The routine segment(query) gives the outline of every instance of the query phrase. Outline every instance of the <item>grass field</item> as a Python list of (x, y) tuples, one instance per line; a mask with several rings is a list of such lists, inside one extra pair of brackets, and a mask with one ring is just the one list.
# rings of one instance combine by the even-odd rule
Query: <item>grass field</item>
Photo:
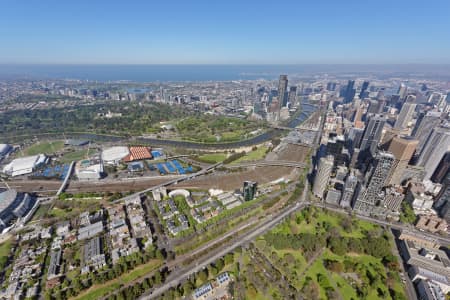
[(34, 214), (32, 220), (38, 220), (44, 217), (47, 213), (49, 208), (50, 208), (50, 204), (40, 204), (39, 207)]
[(119, 289), (121, 285), (126, 284), (155, 270), (162, 264), (162, 260), (155, 259), (137, 267), (131, 271), (127, 273), (122, 275), (118, 278), (114, 279), (103, 284), (95, 285), (90, 288), (73, 299), (94, 300), (98, 299), (107, 294)]
[(0, 257), (6, 257), (8, 256), (11, 249), (11, 245), (12, 243), (11, 239), (9, 239), (7, 240), (1, 244), (0, 245)]
[(35, 155), (43, 153), (48, 154), (52, 154), (63, 149), (64, 145), (64, 141), (48, 141), (44, 142), (38, 142), (30, 146), (23, 150), (23, 152), (24, 156), (28, 156)]
[(78, 161), (82, 159), (86, 158), (86, 157), (88, 150), (86, 149), (82, 150), (80, 150), (72, 152), (69, 152), (63, 155), (63, 157), (59, 160), (63, 163), (69, 163), (73, 161)]
[(209, 154), (205, 154), (198, 156), (198, 159), (203, 162), (214, 164), (220, 162), (221, 162), (226, 159), (228, 155), (225, 153), (207, 153)]
[(248, 153), (244, 156), (232, 162), (231, 164), (234, 164), (239, 163), (245, 161), (251, 161), (260, 160), (264, 158), (268, 149), (268, 148), (264, 146), (260, 146), (255, 150)]

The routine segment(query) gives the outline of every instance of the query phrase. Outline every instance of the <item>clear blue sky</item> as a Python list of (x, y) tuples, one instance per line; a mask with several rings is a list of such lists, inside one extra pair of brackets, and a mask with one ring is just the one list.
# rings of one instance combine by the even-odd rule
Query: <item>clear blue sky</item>
[(1, 0), (0, 5), (0, 63), (59, 63), (178, 64), (214, 63), (221, 64), (369, 63), (450, 63), (450, 0), (350, 0), (267, 1), (223, 0), (136, 1), (64, 0)]

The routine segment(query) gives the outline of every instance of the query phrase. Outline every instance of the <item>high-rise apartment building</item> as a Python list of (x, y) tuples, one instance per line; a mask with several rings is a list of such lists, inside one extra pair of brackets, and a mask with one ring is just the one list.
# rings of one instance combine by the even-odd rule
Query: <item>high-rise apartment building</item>
[(314, 195), (322, 199), (328, 183), (334, 163), (334, 158), (332, 155), (330, 155), (321, 158), (318, 165), (318, 169), (315, 178), (313, 187), (313, 191)]
[(373, 210), (374, 207), (383, 201), (383, 193), (382, 189), (385, 185), (386, 179), (391, 171), (391, 168), (395, 159), (394, 155), (390, 153), (386, 152), (379, 152), (375, 160), (375, 164), (366, 189), (359, 196), (354, 205), (354, 209), (362, 212), (369, 213)]

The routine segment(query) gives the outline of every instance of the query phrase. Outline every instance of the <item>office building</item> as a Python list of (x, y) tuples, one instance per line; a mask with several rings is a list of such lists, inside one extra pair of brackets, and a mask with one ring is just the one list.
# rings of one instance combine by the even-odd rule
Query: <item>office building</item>
[(433, 129), (422, 150), (419, 157), (417, 164), (424, 167), (425, 171), (425, 179), (430, 179), (437, 167), (440, 162), (444, 156), (450, 149), (450, 128), (438, 127)]
[(400, 100), (402, 100), (406, 98), (407, 94), (407, 87), (406, 85), (402, 83), (399, 88), (397, 93), (399, 96)]
[(343, 207), (351, 207), (353, 200), (354, 193), (357, 187), (358, 183), (357, 177), (351, 172), (346, 178), (343, 190), (341, 199), (339, 205)]
[(432, 181), (436, 183), (443, 183), (450, 169), (450, 152), (447, 152), (441, 160), (438, 165), (438, 166), (433, 174), (431, 178)]
[(373, 157), (376, 154), (378, 145), (381, 139), (382, 133), (383, 128), (386, 121), (383, 117), (379, 115), (375, 115), (369, 119), (369, 121), (365, 129), (360, 148), (360, 152), (369, 152)]
[(249, 201), (254, 199), (257, 191), (257, 184), (256, 182), (248, 181), (244, 181), (243, 188), (243, 196), (245, 201)]
[(339, 135), (335, 136), (329, 137), (326, 147), (326, 155), (332, 155), (334, 158), (334, 163), (335, 167), (339, 165), (344, 165), (348, 164), (348, 154), (347, 156), (345, 152), (343, 152), (345, 143), (345, 139), (343, 135)]
[(354, 205), (354, 209), (358, 210), (362, 212), (369, 213), (373, 210), (374, 206), (377, 206), (382, 203), (383, 199), (382, 195), (383, 195), (382, 189), (385, 185), (386, 178), (387, 178), (391, 170), (392, 165), (395, 159), (392, 153), (385, 152), (379, 152), (375, 160), (373, 171), (368, 182), (367, 188), (359, 196)]
[(419, 156), (433, 129), (439, 126), (441, 122), (441, 112), (428, 112), (425, 114), (421, 114), (417, 120), (415, 128), (413, 130), (412, 136), (419, 141), (419, 142), (416, 148), (416, 152), (415, 156)]
[(353, 127), (351, 128), (350, 128), (346, 136), (347, 144), (351, 152), (356, 148), (359, 148), (360, 145), (363, 137), (364, 131), (364, 129), (362, 129)]
[(335, 91), (336, 89), (336, 83), (334, 82), (328, 82), (327, 85), (327, 91)]
[(369, 85), (369, 81), (364, 81), (362, 85), (361, 90), (359, 96), (360, 99), (362, 99), (366, 98), (368, 94), (367, 90)]
[(386, 183), (389, 185), (397, 185), (401, 184), (404, 172), (406, 168), (414, 153), (416, 147), (419, 141), (409, 138), (394, 137), (391, 141), (389, 145), (388, 151), (394, 155), (395, 159), (392, 167), (391, 172), (388, 177)]
[(281, 109), (282, 106), (286, 106), (287, 100), (287, 90), (288, 82), (287, 75), (280, 75), (279, 79), (278, 92), (278, 97), (279, 105), (278, 109)]
[(295, 86), (291, 86), (289, 89), (288, 99), (289, 105), (295, 105), (297, 102), (297, 87)]
[(332, 155), (327, 155), (329, 156), (323, 157), (321, 158), (319, 162), (318, 169), (315, 178), (313, 188), (313, 192), (315, 196), (320, 198), (322, 199), (328, 183), (334, 163), (334, 159)]
[(356, 92), (354, 88), (355, 81), (353, 80), (349, 80), (345, 90), (344, 101), (344, 103), (348, 103), (352, 102), (352, 101), (354, 97)]
[(411, 121), (413, 117), (415, 109), (416, 109), (416, 104), (407, 102), (405, 103), (404, 103), (401, 110), (395, 123), (394, 128), (398, 130), (403, 130), (407, 129), (408, 125)]

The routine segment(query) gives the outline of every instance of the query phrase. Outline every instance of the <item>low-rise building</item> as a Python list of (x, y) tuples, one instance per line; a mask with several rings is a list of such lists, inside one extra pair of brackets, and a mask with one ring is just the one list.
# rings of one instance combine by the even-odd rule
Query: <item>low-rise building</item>
[(101, 156), (95, 156), (91, 158), (78, 161), (75, 166), (75, 173), (78, 179), (81, 180), (98, 180), (102, 178), (104, 172), (103, 163), (100, 157)]
[(415, 226), (419, 229), (429, 231), (433, 233), (440, 232), (446, 232), (448, 227), (447, 221), (435, 215), (421, 215), (418, 220)]
[(96, 237), (88, 241), (87, 241), (83, 248), (83, 258), (84, 258), (83, 262), (84, 266), (82, 269), (82, 273), (86, 273), (92, 269), (98, 270), (106, 265), (105, 255), (103, 252), (103, 250), (100, 237)]
[(60, 272), (61, 255), (62, 253), (61, 249), (57, 249), (59, 250), (53, 251), (50, 254), (50, 261), (47, 274), (47, 280), (49, 280), (53, 278), (58, 276)]
[(94, 223), (78, 229), (78, 240), (84, 240), (92, 237), (102, 232), (103, 232), (103, 222), (101, 221)]

